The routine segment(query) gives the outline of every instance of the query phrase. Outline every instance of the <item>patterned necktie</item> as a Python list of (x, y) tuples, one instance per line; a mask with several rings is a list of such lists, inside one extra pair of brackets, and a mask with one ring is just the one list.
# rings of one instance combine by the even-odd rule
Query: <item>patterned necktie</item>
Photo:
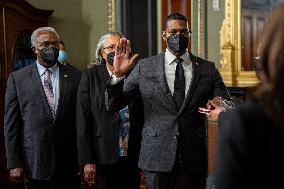
[(177, 58), (174, 60), (177, 64), (176, 67), (175, 76), (174, 85), (174, 89), (173, 98), (176, 105), (178, 109), (180, 109), (183, 103), (185, 96), (185, 81), (184, 70), (182, 66), (182, 63), (183, 59), (181, 58)]
[(46, 69), (44, 73), (44, 83), (43, 87), (45, 92), (48, 103), (53, 117), (55, 116), (54, 101), (54, 97), (52, 84), (51, 77), (51, 71), (48, 69)]

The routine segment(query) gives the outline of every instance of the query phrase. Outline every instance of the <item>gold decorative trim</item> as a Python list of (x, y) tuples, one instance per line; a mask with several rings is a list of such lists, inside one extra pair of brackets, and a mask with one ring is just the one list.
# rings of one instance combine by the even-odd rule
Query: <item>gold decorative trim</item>
[(198, 55), (201, 56), (200, 53), (201, 55), (202, 48), (202, 44), (201, 39), (202, 41), (201, 29), (202, 25), (201, 24), (201, 4), (200, 0), (198, 0), (197, 5), (197, 20), (198, 24), (197, 22), (198, 34), (197, 40), (198, 42), (198, 46), (197, 51), (198, 49)]
[(204, 5), (202, 0), (198, 0), (197, 9), (197, 20), (198, 36), (197, 42), (198, 46), (197, 50), (198, 52), (198, 56), (203, 57), (201, 58), (206, 58), (204, 43), (204, 17), (205, 19), (204, 10)]
[(257, 78), (254, 71), (242, 71), (241, 68), (241, 0), (225, 0), (225, 18), (222, 25), (220, 32), (220, 47), (221, 57), (220, 64), (221, 62), (221, 67), (220, 71), (226, 85), (229, 86), (240, 87), (244, 87), (255, 86), (258, 82)]
[(115, 0), (108, 0), (108, 31), (115, 31)]

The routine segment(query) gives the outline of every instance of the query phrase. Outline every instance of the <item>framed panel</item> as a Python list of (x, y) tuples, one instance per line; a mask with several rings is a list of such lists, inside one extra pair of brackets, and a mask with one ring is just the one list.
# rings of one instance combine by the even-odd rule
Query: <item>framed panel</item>
[(220, 48), (221, 58), (220, 62), (222, 67), (221, 67), (220, 71), (226, 85), (233, 87), (248, 87), (255, 86), (259, 82), (253, 69), (253, 57), (257, 56), (256, 52), (259, 35), (263, 30), (268, 19), (270, 10), (279, 3), (283, 3), (283, 0), (273, 1), (267, 1), (247, 0), (243, 1), (229, 0), (225, 0), (225, 18), (222, 24), (220, 35)]
[(241, 87), (252, 86), (256, 85), (258, 81), (254, 71), (242, 71), (241, 66), (241, 1), (229, 0), (225, 0), (225, 18), (222, 24), (220, 35), (220, 48), (221, 58), (220, 62), (222, 67), (221, 67), (220, 71), (226, 85), (228, 86)]

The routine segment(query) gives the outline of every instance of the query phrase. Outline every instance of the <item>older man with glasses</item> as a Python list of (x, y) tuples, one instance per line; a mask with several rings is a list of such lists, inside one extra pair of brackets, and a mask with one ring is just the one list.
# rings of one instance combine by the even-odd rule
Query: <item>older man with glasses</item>
[(78, 70), (58, 63), (59, 45), (60, 38), (56, 31), (50, 27), (43, 27), (34, 31), (31, 38), (32, 49), (36, 56), (36, 62), (10, 74), (8, 79), (5, 100), (5, 108), (4, 125), (5, 143), (7, 162), (7, 166), (10, 171), (10, 179), (18, 183), (24, 182), (26, 189), (53, 189), (57, 188), (80, 189), (80, 180), (78, 176), (77, 163), (76, 128), (76, 96), (81, 74)]

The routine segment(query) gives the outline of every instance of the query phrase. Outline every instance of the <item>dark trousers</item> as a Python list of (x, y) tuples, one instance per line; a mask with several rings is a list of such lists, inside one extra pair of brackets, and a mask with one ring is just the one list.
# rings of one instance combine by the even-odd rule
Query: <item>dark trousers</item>
[(120, 188), (127, 189), (139, 189), (140, 187), (140, 180), (141, 182), (140, 173), (140, 169), (138, 169), (137, 164), (137, 163), (130, 162), (127, 158), (120, 158), (118, 162), (116, 164), (108, 165), (103, 165), (97, 164), (96, 181), (96, 183), (93, 189), (116, 189)]
[(47, 180), (36, 180), (29, 178), (27, 182), (25, 182), (25, 189), (80, 189), (80, 177), (78, 176), (68, 176), (64, 177), (54, 176)]
[(144, 170), (144, 174), (146, 186), (146, 189), (205, 189), (206, 185), (206, 175), (205, 171), (202, 173), (190, 173), (183, 167), (181, 162), (180, 161), (178, 153), (177, 156), (174, 167), (173, 168), (170, 172), (153, 172)]

